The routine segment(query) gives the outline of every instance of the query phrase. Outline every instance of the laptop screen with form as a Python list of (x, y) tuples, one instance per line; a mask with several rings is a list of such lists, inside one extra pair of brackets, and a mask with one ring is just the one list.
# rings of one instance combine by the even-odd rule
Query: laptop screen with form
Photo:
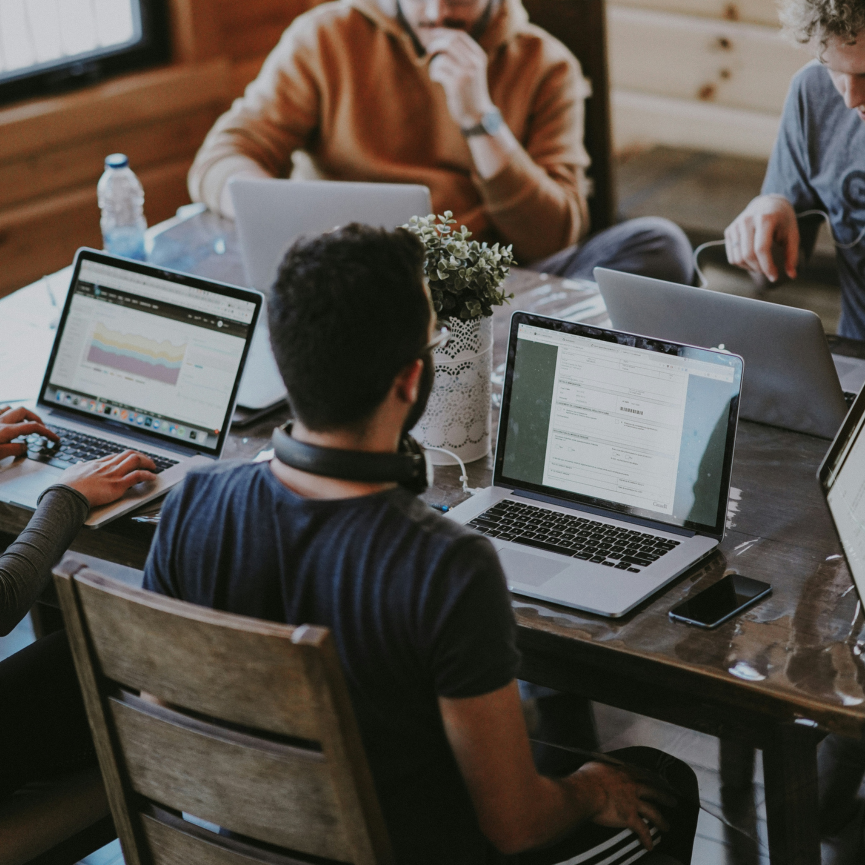
[(82, 257), (71, 289), (43, 387), (41, 400), (74, 412), (101, 416), (106, 420), (162, 440), (190, 446), (204, 453), (216, 453), (228, 421), (239, 370), (251, 334), (256, 312), (256, 302), (243, 298), (244, 290), (210, 290), (196, 285), (194, 279), (171, 281), (144, 272)]
[(562, 323), (557, 328), (539, 317), (517, 314), (522, 318), (512, 331), (496, 468), (496, 481), (679, 526), (717, 530), (723, 523), (742, 364), (737, 356)]

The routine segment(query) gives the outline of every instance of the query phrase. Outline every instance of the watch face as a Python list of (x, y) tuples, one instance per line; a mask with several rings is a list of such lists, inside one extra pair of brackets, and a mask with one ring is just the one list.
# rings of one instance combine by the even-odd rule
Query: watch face
[(502, 125), (503, 121), (502, 115), (498, 109), (493, 109), (485, 114), (481, 120), (481, 124), (486, 132), (491, 135), (494, 135)]

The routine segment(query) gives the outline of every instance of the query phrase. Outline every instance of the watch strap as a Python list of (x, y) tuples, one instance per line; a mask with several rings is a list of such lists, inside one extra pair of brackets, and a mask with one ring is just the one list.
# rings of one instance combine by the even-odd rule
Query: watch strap
[(503, 123), (503, 118), (499, 109), (495, 107), (483, 115), (480, 122), (470, 127), (461, 129), (462, 135), (467, 138), (480, 135), (494, 135)]

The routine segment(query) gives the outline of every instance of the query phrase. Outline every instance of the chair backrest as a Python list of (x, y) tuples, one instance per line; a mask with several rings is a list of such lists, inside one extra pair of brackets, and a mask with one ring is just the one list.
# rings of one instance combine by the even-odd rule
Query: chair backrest
[(592, 183), (592, 192), (589, 201), (591, 231), (597, 231), (615, 224), (616, 208), (613, 169), (610, 97), (605, 10), (604, 0), (522, 0), (532, 22), (541, 27), (566, 45), (581, 63), (584, 75), (591, 81), (592, 94), (586, 103), (586, 113), (584, 142), (592, 162), (588, 175)]
[[(390, 846), (333, 642), (328, 629), (309, 626), (292, 627), (219, 612), (136, 589), (100, 575), (68, 555), (53, 573), (113, 815), (127, 865), (277, 865), (326, 860), (364, 864), (393, 862)], [(227, 837), (182, 819), (182, 812), (230, 831)]]

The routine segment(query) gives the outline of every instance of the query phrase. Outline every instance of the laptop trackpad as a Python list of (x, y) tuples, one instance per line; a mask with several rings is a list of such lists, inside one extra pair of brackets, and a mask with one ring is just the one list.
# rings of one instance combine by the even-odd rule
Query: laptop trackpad
[(35, 510), (39, 496), (46, 488), (57, 482), (62, 470), (29, 460), (23, 460), (0, 474), (0, 481), (2, 485), (0, 492), (0, 500), (5, 501)]
[(536, 587), (540, 586), (572, 565), (574, 563), (563, 557), (547, 557), (542, 555), (520, 552), (509, 548), (499, 550), (498, 555), (509, 584), (515, 582)]

